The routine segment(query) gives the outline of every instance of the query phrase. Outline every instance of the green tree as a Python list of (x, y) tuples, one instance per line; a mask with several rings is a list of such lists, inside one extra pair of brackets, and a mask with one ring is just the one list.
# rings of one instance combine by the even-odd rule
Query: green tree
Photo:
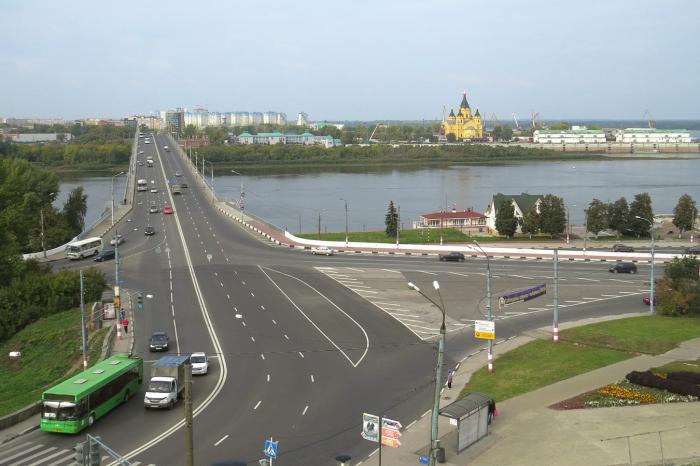
[(504, 200), (498, 205), (496, 213), (495, 227), (499, 234), (504, 235), (509, 238), (512, 238), (518, 227), (518, 220), (515, 214), (514, 206), (510, 200)]
[(85, 217), (87, 210), (87, 194), (85, 194), (82, 186), (78, 186), (71, 191), (63, 207), (63, 214), (65, 218), (72, 235), (74, 236), (83, 231), (85, 224)]
[(560, 235), (565, 232), (567, 221), (566, 211), (563, 199), (552, 194), (548, 194), (542, 197), (540, 205), (541, 232), (554, 236)]
[(524, 215), (521, 224), (521, 229), (523, 233), (527, 233), (531, 239), (532, 235), (538, 233), (540, 229), (540, 225), (541, 221), (540, 216), (538, 212), (536, 204), (532, 204)]
[(675, 316), (686, 314), (700, 314), (700, 282), (697, 271), (700, 266), (700, 260), (694, 257), (684, 257), (682, 258), (675, 258), (664, 268), (664, 276), (656, 285), (657, 308), (660, 314)]
[(509, 141), (512, 139), (513, 135), (513, 129), (509, 126), (505, 126), (502, 128), (501, 139), (505, 141)]
[(389, 204), (387, 212), (385, 218), (385, 232), (388, 237), (395, 237), (397, 233), (398, 225), (398, 213), (392, 199)]
[(446, 135), (447, 142), (451, 143), (455, 143), (456, 141), (456, 137), (454, 133), (450, 133)]
[(628, 203), (625, 197), (621, 197), (613, 203), (608, 206), (608, 227), (613, 231), (617, 232), (618, 236), (625, 234), (628, 230), (629, 226), (629, 217), (630, 215)]
[(630, 205), (629, 213), (630, 223), (630, 229), (637, 237), (644, 236), (651, 233), (649, 221), (653, 223), (653, 217), (652, 202), (649, 193), (640, 193), (635, 195), (635, 199)]
[(692, 230), (698, 211), (695, 202), (691, 196), (686, 193), (679, 198), (678, 202), (673, 211), (674, 214), (673, 223), (679, 230), (679, 239), (685, 230), (686, 231)]
[(502, 138), (502, 133), (503, 127), (499, 125), (494, 127), (491, 133), (491, 135), (494, 141), (500, 141)]
[(197, 129), (194, 125), (190, 124), (185, 127), (185, 128), (183, 133), (185, 138), (191, 138), (197, 135)]
[(608, 216), (608, 205), (598, 199), (593, 199), (588, 208), (585, 212), (586, 216), (586, 227), (587, 231), (592, 233), (597, 237), (600, 232), (608, 228), (609, 223)]

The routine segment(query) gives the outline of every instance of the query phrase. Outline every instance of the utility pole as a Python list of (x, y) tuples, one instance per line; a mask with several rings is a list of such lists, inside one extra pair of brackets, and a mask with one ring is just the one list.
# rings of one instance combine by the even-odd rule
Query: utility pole
[(400, 206), (397, 206), (396, 228), (396, 243), (397, 247), (399, 245), (399, 241), (400, 221)]
[(193, 441), (193, 423), (192, 402), (191, 391), (192, 373), (191, 364), (187, 363), (185, 366), (184, 389), (185, 428), (186, 466), (194, 466)]
[(84, 292), (83, 270), (81, 269), (79, 274), (80, 278), (80, 299), (81, 321), (81, 336), (82, 340), (83, 362), (83, 370), (87, 370), (88, 364), (87, 336), (85, 325), (86, 324), (85, 319)]
[(554, 286), (553, 309), (553, 342), (557, 344), (559, 340), (558, 329), (558, 250), (554, 249), (553, 253), (554, 275)]
[(321, 211), (319, 211), (318, 216), (318, 235), (319, 241), (321, 238)]
[(43, 253), (43, 257), (46, 258), (47, 254), (45, 244), (44, 223), (43, 206), (40, 210), (41, 231), (41, 242)]

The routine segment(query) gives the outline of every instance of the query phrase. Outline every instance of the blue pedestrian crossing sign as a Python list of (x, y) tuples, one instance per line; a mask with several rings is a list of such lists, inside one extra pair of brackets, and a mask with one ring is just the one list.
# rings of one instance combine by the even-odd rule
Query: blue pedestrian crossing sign
[(271, 459), (277, 458), (277, 454), (278, 446), (279, 441), (273, 441), (271, 437), (270, 439), (266, 440), (265, 443), (264, 452), (265, 456), (266, 456)]

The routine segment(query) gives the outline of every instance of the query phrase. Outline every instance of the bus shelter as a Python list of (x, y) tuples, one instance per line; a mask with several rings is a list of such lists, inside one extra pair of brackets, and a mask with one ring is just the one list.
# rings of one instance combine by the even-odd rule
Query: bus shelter
[(457, 425), (458, 437), (457, 452), (460, 453), (466, 448), (488, 435), (488, 403), (491, 397), (483, 393), (474, 392), (440, 409), (439, 414), (450, 419), (450, 424)]

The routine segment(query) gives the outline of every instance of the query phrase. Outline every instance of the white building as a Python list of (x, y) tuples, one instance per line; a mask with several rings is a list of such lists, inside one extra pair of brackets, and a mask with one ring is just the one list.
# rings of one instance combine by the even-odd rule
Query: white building
[(245, 144), (264, 144), (269, 145), (282, 144), (305, 145), (319, 145), (328, 148), (342, 145), (340, 140), (331, 138), (333, 136), (317, 136), (307, 132), (300, 134), (284, 134), (278, 131), (267, 133), (252, 134), (246, 131), (237, 137), (238, 143)]
[(689, 131), (684, 129), (670, 129), (636, 128), (628, 128), (619, 130), (615, 134), (617, 142), (626, 143), (657, 144), (655, 143), (691, 143), (691, 137)]
[(307, 126), (308, 124), (308, 116), (309, 115), (304, 112), (299, 112), (297, 117), (296, 124), (298, 126)]
[(574, 126), (569, 130), (536, 130), (533, 134), (533, 142), (543, 144), (594, 144), (606, 142), (605, 132), (602, 130), (590, 130), (585, 127)]

